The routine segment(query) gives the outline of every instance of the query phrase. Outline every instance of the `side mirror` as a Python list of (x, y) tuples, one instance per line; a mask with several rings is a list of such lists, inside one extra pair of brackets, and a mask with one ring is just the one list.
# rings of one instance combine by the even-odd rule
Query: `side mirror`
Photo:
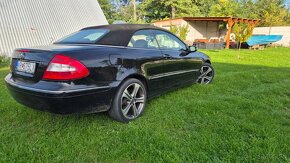
[(189, 51), (191, 52), (195, 52), (199, 49), (195, 46), (189, 46)]

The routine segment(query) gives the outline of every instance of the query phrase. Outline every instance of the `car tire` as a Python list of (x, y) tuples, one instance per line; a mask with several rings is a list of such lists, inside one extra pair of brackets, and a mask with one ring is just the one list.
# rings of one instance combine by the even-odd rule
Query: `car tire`
[(212, 65), (208, 63), (204, 63), (201, 68), (199, 72), (200, 72), (199, 76), (197, 80), (197, 83), (202, 84), (208, 84), (212, 83), (213, 79), (214, 79), (215, 71)]
[(146, 105), (147, 99), (147, 91), (145, 86), (140, 80), (132, 78), (125, 80), (118, 89), (113, 100), (109, 114), (111, 118), (115, 120), (120, 122), (127, 123), (130, 121), (134, 120), (142, 115), (144, 111)]

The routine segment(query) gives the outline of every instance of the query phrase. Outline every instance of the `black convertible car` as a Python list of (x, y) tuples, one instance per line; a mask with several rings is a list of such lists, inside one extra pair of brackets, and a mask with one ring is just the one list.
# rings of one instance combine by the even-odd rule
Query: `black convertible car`
[(151, 98), (174, 88), (197, 82), (203, 84), (209, 84), (213, 79), (215, 73), (208, 56), (200, 52), (194, 47), (189, 47), (177, 37), (171, 33), (163, 29), (148, 25), (123, 25), (111, 25), (91, 27), (85, 28), (60, 40), (49, 46), (21, 49), (16, 49), (13, 55), (11, 63), (11, 73), (8, 74), (5, 79), (8, 88), (11, 94), (19, 103), (36, 109), (60, 114), (77, 113), (91, 113), (108, 111), (110, 116), (114, 119), (123, 122), (127, 122), (140, 116), (143, 112), (148, 98)]

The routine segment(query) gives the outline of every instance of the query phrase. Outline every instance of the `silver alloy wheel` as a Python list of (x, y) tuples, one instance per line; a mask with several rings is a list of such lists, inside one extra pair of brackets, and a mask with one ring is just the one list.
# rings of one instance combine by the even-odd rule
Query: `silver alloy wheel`
[(145, 101), (144, 90), (144, 89), (140, 84), (136, 83), (133, 83), (127, 87), (124, 91), (121, 98), (121, 110), (124, 116), (129, 119), (134, 119), (139, 116), (144, 108)]
[(203, 66), (202, 66), (200, 71), (200, 75), (197, 81), (199, 82), (197, 83), (204, 84), (208, 84), (212, 81), (213, 77), (213, 69), (209, 66), (205, 66), (207, 65)]

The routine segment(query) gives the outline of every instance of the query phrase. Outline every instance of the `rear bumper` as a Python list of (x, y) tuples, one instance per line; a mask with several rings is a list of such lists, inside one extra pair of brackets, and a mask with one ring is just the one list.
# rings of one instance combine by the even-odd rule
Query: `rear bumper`
[(82, 113), (90, 113), (108, 111), (110, 108), (111, 103), (115, 88), (110, 86), (103, 85), (101, 86), (73, 85), (66, 83), (52, 82), (48, 82), (42, 81), (36, 84), (24, 84), (19, 81), (15, 81), (11, 76), (11, 74), (8, 74), (5, 79), (7, 87), (10, 93), (15, 100), (20, 103), (31, 108), (43, 111), (47, 111), (53, 113), (61, 114)]

